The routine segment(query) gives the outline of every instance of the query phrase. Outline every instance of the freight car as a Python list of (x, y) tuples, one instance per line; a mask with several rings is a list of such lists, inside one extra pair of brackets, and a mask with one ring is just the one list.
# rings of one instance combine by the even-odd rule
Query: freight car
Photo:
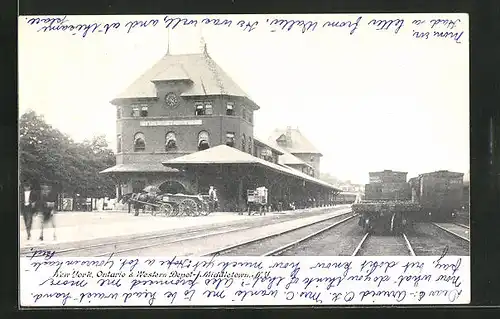
[(385, 170), (381, 172), (370, 172), (370, 182), (365, 185), (365, 199), (355, 203), (352, 206), (352, 210), (360, 215), (359, 224), (365, 232), (397, 233), (404, 232), (407, 227), (411, 226), (414, 215), (418, 215), (421, 211), (420, 205), (411, 201), (411, 190), (410, 185), (406, 180), (407, 172), (397, 172), (390, 170)]
[(422, 214), (419, 219), (422, 220), (439, 222), (452, 221), (463, 206), (464, 186), (463, 180), (464, 174), (443, 170), (422, 174), (409, 180), (412, 191), (412, 200), (419, 203), (422, 207)]
[(353, 204), (360, 195), (361, 194), (355, 193), (346, 192), (342, 192), (335, 196), (334, 202), (336, 205), (349, 204)]

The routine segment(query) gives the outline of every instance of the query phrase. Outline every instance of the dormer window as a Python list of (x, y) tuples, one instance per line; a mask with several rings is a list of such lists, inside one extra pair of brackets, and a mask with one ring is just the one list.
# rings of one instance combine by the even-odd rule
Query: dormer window
[(226, 115), (231, 116), (235, 115), (234, 114), (234, 104), (228, 102), (226, 108)]
[(148, 115), (148, 106), (143, 106), (141, 107), (140, 116), (143, 117), (147, 117)]
[(235, 134), (232, 132), (228, 132), (226, 135), (226, 145), (232, 147), (234, 147), (235, 143)]
[(286, 137), (285, 135), (281, 135), (277, 140), (277, 143), (281, 146), (286, 146), (287, 144)]
[(177, 149), (176, 137), (174, 132), (168, 132), (166, 135), (165, 149), (168, 153), (168, 151), (172, 151)]
[(133, 107), (132, 111), (131, 113), (132, 117), (139, 117), (140, 115), (140, 111), (139, 107)]

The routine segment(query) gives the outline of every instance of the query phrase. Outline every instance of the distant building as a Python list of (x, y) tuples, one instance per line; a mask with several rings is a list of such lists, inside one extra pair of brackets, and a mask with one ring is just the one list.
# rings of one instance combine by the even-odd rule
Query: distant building
[(286, 151), (289, 155), (286, 156), (284, 160), (286, 165), (293, 165), (318, 179), (320, 175), (320, 160), (322, 155), (310, 141), (298, 129), (294, 129), (289, 126), (285, 129), (275, 129), (267, 141), (272, 145), (275, 145)]

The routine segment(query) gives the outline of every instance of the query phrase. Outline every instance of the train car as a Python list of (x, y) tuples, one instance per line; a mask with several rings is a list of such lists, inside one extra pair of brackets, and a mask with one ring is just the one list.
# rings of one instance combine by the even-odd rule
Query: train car
[(415, 215), (420, 214), (421, 208), (419, 204), (411, 201), (411, 189), (410, 185), (406, 180), (407, 172), (398, 172), (390, 170), (385, 170), (381, 172), (370, 172), (370, 182), (365, 185), (365, 196), (364, 200), (358, 201), (352, 205), (352, 210), (360, 215), (359, 224), (365, 232), (392, 233), (404, 232), (407, 227), (410, 227)]
[(355, 193), (346, 192), (342, 192), (337, 195), (336, 196), (334, 201), (336, 205), (349, 204), (353, 204), (360, 195), (361, 194)]
[(462, 209), (464, 192), (463, 173), (453, 172), (445, 170), (421, 174), (418, 177), (410, 179), (410, 185), (412, 189), (412, 200), (420, 203), (422, 210), (421, 220), (440, 222), (451, 221), (455, 219), (458, 212)]

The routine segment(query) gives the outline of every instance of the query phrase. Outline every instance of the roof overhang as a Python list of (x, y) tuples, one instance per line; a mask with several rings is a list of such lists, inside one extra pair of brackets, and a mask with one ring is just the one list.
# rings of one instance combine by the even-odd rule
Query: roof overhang
[(119, 164), (99, 172), (101, 174), (125, 173), (176, 173), (180, 171), (177, 169), (165, 166), (160, 163), (134, 163), (132, 164)]
[(340, 192), (341, 190), (326, 182), (315, 178), (292, 168), (281, 165), (275, 164), (228, 146), (224, 145), (220, 145), (212, 148), (169, 160), (162, 163), (163, 165), (174, 168), (184, 169), (190, 167), (204, 166), (209, 165), (228, 165), (251, 166), (255, 166), (259, 167), (308, 182)]

